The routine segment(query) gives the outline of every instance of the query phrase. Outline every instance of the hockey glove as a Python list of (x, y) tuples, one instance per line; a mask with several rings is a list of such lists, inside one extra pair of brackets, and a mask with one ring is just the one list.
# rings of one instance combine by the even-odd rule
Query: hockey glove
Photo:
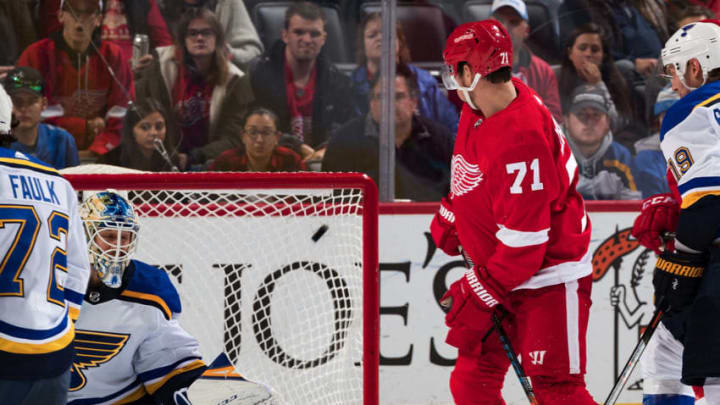
[(441, 300), (442, 305), (449, 308), (445, 319), (446, 325), (452, 328), (460, 326), (482, 331), (487, 330), (491, 324), (491, 316), (495, 306), (500, 303), (500, 294), (488, 286), (487, 277), (483, 277), (483, 269), (477, 272), (474, 268), (466, 270), (464, 276), (452, 284)]
[[(666, 232), (674, 232), (677, 226), (680, 209), (680, 203), (670, 194), (659, 194), (648, 198), (643, 201), (642, 210), (639, 216), (635, 219), (633, 227), (632, 234), (642, 245), (652, 250), (659, 255), (663, 254), (660, 248), (663, 243), (662, 234)], [(666, 251), (673, 251), (673, 241), (667, 241), (665, 248)]]
[(653, 284), (655, 291), (655, 304), (662, 311), (669, 314), (680, 312), (692, 303), (697, 293), (708, 260), (707, 255), (665, 251), (659, 257), (654, 270)]
[(460, 254), (459, 245), (460, 245), (455, 226), (455, 216), (451, 209), (450, 202), (443, 197), (440, 204), (440, 208), (432, 220), (430, 228), (433, 239), (436, 245), (448, 255), (455, 256)]

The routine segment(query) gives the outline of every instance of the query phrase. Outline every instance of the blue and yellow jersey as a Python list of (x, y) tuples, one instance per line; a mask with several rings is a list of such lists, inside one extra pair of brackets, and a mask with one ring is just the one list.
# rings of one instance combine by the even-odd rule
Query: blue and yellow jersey
[(79, 313), (89, 276), (89, 266), (86, 240), (78, 211), (77, 196), (69, 183), (55, 169), (39, 160), (5, 148), (0, 148), (0, 378), (23, 378), (28, 379), (45, 378), (58, 375), (69, 368), (71, 363), (74, 328), (71, 318), (75, 319)]
[(192, 380), (206, 368), (202, 361), (197, 340), (180, 327), (176, 317), (181, 311), (180, 300), (175, 288), (164, 271), (133, 259), (126, 270), (129, 275), (110, 300), (99, 296), (93, 303), (93, 288), (91, 287), (82, 312), (76, 324), (77, 331), (75, 342), (76, 355), (73, 365), (70, 391), (68, 399), (70, 404), (124, 404), (147, 399), (148, 395), (156, 395), (166, 384), (189, 375)]
[(706, 195), (720, 195), (720, 80), (705, 85), (693, 91), (675, 103), (667, 112), (662, 124), (660, 136), (662, 152), (670, 170), (678, 183), (678, 188), (682, 198), (682, 208), (687, 208)]

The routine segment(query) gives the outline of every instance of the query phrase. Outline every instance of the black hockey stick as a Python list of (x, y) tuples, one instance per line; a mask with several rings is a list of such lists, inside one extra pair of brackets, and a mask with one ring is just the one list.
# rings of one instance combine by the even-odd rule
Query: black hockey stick
[[(531, 405), (540, 405), (535, 395), (529, 379), (526, 375), (518, 358), (513, 349), (509, 339), (504, 329), (501, 324), (501, 320), (498, 316), (497, 311), (492, 314), (492, 318), (495, 328), (497, 331), (505, 352), (510, 362)], [(499, 311), (505, 312), (504, 308), (499, 308)]]
[(656, 329), (661, 319), (663, 314), (661, 310), (657, 308), (650, 322), (630, 356), (604, 404), (607, 405), (614, 405), (625, 386), (630, 376), (638, 363), (640, 358)]

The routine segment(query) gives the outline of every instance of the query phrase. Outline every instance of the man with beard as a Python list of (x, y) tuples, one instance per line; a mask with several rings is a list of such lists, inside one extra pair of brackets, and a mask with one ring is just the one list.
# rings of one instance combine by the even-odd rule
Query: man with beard
[[(324, 153), (324, 144), (335, 129), (356, 116), (353, 106), (350, 79), (334, 67), (321, 53), (327, 37), (325, 29), (325, 17), (320, 7), (311, 2), (298, 2), (291, 5), (287, 10), (285, 16), (285, 27), (282, 32), (282, 37), (262, 56), (251, 65), (250, 75), (257, 105), (275, 111), (279, 118), (279, 130), (292, 135), (315, 151), (309, 158), (321, 160)], [(307, 152), (302, 154), (307, 157)]]
[(528, 14), (525, 2), (521, 0), (495, 0), (492, 5), (492, 17), (504, 25), (511, 37), (513, 47), (512, 76), (521, 80), (538, 93), (546, 106), (557, 121), (562, 121), (562, 113), (556, 76), (549, 64), (532, 53), (524, 43), (529, 34)]

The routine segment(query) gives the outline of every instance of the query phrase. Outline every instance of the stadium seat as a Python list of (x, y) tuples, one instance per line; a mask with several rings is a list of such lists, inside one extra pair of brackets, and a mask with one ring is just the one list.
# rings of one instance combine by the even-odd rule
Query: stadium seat
[[(251, 17), (265, 48), (270, 48), (275, 41), (281, 38), (284, 27), (285, 11), (293, 2), (262, 2), (255, 5), (252, 10)], [(326, 23), (327, 39), (324, 49), (325, 54), (331, 62), (338, 63), (348, 63), (353, 62), (352, 53), (349, 49), (340, 19), (338, 9), (331, 5), (321, 5), (326, 17)]]
[[(413, 62), (422, 63), (442, 63), (442, 51), (445, 45), (445, 41), (456, 25), (455, 21), (445, 13), (441, 7), (432, 4), (400, 2), (396, 5), (397, 21), (401, 23), (407, 40)], [(363, 13), (380, 12), (381, 4), (377, 2), (362, 3), (361, 9)]]
[[(558, 36), (556, 32), (554, 20), (548, 6), (540, 2), (534, 1), (526, 1), (530, 27), (530, 34), (527, 43), (531, 50), (539, 57), (546, 60), (549, 63), (559, 63), (562, 59), (562, 51), (560, 50)], [(491, 14), (491, 10), (492, 0), (470, 0), (465, 3), (462, 8), (461, 14), (463, 22), (477, 21), (489, 18)]]

